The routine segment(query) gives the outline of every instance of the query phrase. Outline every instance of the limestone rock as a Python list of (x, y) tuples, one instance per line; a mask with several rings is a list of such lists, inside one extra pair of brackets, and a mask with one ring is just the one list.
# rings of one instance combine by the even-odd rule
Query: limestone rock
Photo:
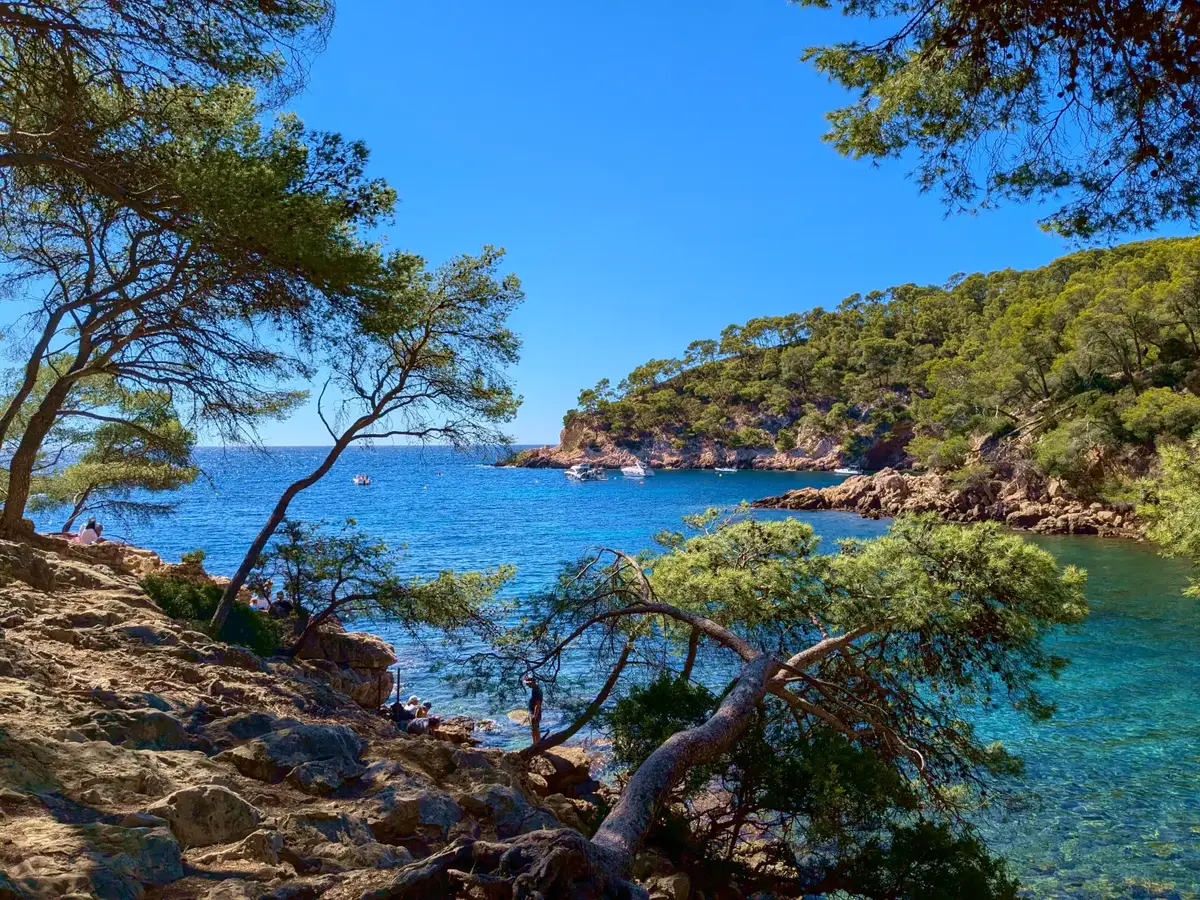
[(282, 718), (260, 711), (255, 711), (222, 718), (210, 723), (203, 728), (203, 736), (218, 747), (227, 748), (241, 742), (260, 737), (270, 732), (301, 725), (299, 720), (292, 718)]
[(174, 792), (162, 801), (147, 808), (146, 813), (165, 819), (174, 835), (185, 848), (205, 846), (239, 840), (247, 836), (257, 828), (262, 817), (258, 810), (236, 793), (224, 787), (216, 785), (203, 785)]
[(71, 719), (71, 727), (90, 741), (104, 741), (119, 745), (130, 744), (138, 749), (175, 750), (191, 748), (192, 742), (181, 722), (173, 716), (155, 709), (129, 710), (103, 710)]
[(302, 659), (324, 659), (341, 666), (362, 669), (385, 669), (395, 664), (396, 660), (390, 645), (378, 636), (360, 632), (344, 632), (321, 628), (309, 640), (297, 656)]
[(286, 777), (287, 782), (305, 793), (322, 796), (332, 793), (342, 788), (347, 782), (359, 778), (367, 771), (365, 767), (353, 760), (343, 757), (333, 759), (317, 760), (300, 764), (291, 770)]
[(259, 862), (271, 865), (279, 864), (279, 854), (284, 845), (283, 835), (276, 831), (268, 829), (261, 829), (252, 832), (232, 847), (209, 852), (195, 858), (195, 862), (208, 865), (241, 860)]
[(932, 512), (949, 521), (967, 522), (989, 520), (1004, 522), (1007, 526), (1045, 533), (1099, 534), (1113, 536), (1140, 537), (1136, 523), (1122, 518), (1116, 511), (1070, 497), (1064, 484), (1054, 479), (1046, 481), (1029, 466), (1021, 466), (1004, 480), (985, 474), (962, 483), (935, 473), (905, 475), (888, 468), (871, 475), (851, 477), (836, 485), (821, 489), (805, 488), (753, 502), (754, 507), (802, 510), (848, 509), (869, 517), (890, 517), (905, 514)]
[(267, 733), (247, 743), (220, 754), (216, 759), (231, 762), (243, 775), (263, 781), (275, 783), (281, 781), (297, 766), (313, 761), (341, 759), (356, 763), (366, 744), (355, 731), (344, 725), (301, 724)]
[(374, 812), (368, 816), (368, 823), (375, 837), (382, 842), (394, 844), (421, 831), (430, 831), (443, 838), (463, 817), (462, 808), (453, 798), (441, 791), (402, 792), (396, 789), (388, 788), (373, 797)]
[(584, 818), (593, 807), (585, 801), (575, 800), (560, 793), (547, 795), (542, 801), (558, 821), (564, 825), (582, 832), (585, 830), (586, 824)]
[(340, 871), (349, 868), (399, 865), (406, 861), (404, 853), (382, 845), (362, 818), (329, 810), (316, 809), (285, 816), (280, 823), (286, 846), (280, 857), (300, 870)]
[(490, 784), (458, 799), (462, 807), (476, 816), (490, 819), (495, 826), (499, 838), (509, 838), (535, 830), (559, 828), (561, 824), (547, 811), (531, 805), (519, 791), (511, 787), (498, 784)]
[(309, 856), (321, 860), (321, 872), (333, 872), (357, 869), (387, 869), (405, 865), (413, 860), (412, 854), (405, 847), (388, 845), (375, 841), (369, 841), (361, 843), (325, 842), (314, 845), (307, 852)]
[(682, 871), (656, 879), (653, 883), (650, 893), (651, 900), (688, 900), (691, 889), (690, 877)]
[(395, 682), (390, 668), (396, 661), (390, 645), (375, 635), (357, 632), (346, 632), (330, 628), (322, 628), (312, 634), (297, 657), (315, 664), (330, 677), (331, 685), (337, 690), (349, 696), (362, 707), (375, 709), (390, 696)]
[(102, 824), (73, 826), (57, 823), (40, 823), (29, 827), (38, 848), (6, 873), (19, 889), (37, 898), (77, 896), (136, 900), (144, 895), (144, 887), (167, 885), (184, 877), (180, 845), (166, 828), (131, 828)]

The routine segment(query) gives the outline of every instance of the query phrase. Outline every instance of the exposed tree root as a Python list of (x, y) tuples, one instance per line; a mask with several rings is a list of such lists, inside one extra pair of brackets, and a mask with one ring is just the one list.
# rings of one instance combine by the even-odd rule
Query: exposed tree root
[(493, 900), (646, 900), (646, 891), (623, 877), (621, 861), (571, 829), (532, 832), (505, 842), (463, 840), (436, 854), (401, 869), (390, 886), (364, 894), (361, 900), (431, 900), (435, 898), (476, 898)]

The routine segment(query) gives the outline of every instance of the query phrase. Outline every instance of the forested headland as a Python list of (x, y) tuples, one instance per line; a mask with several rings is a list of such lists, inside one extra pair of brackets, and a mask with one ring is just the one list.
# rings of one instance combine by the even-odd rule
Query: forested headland
[(578, 407), (565, 414), (561, 451), (617, 450), (685, 466), (739, 459), (746, 465), (823, 468), (892, 466), (959, 473), (964, 478), (999, 450), (1020, 456), (1082, 497), (1127, 498), (1129, 477), (1148, 473), (1161, 443), (1186, 438), (1200, 423), (1200, 239), (1156, 240), (1073, 253), (1038, 269), (953, 275), (944, 285), (905, 284), (848, 297), (833, 308), (754, 319), (727, 327), (718, 337), (693, 341), (680, 358), (649, 360), (613, 386), (606, 380), (580, 393)]

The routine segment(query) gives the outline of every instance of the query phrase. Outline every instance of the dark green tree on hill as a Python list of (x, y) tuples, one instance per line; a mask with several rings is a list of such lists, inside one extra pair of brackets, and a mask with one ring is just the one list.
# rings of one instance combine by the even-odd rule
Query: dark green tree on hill
[[(1147, 470), (1159, 439), (1189, 435), (1200, 388), (1200, 355), (1196, 350), (1194, 296), (1200, 273), (1200, 240), (1153, 241), (1070, 255), (1038, 270), (966, 275), (940, 287), (907, 285), (846, 299), (837, 308), (729, 327), (701, 353), (695, 342), (681, 360), (656, 360), (637, 369), (614, 392), (605, 381), (580, 395), (580, 406), (566, 415), (567, 435), (634, 448), (662, 440), (680, 448), (710, 443), (725, 447), (756, 446), (780, 452), (808, 452), (833, 438), (856, 463), (876, 447), (889, 447), (890, 461), (904, 462), (900, 449), (909, 441), (909, 458), (917, 464), (942, 469), (964, 466), (968, 455), (998, 435), (1022, 436), (1047, 445), (1032, 456), (1055, 461), (1044, 474), (1065, 478), (1079, 493), (1097, 493), (1118, 467), (1133, 475)], [(1064, 441), (1064, 428), (1075, 428), (1082, 440)]]

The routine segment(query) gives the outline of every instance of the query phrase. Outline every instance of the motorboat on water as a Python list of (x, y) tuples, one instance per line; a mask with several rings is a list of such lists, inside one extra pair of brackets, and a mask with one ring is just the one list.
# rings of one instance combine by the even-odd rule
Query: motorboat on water
[(605, 472), (602, 468), (591, 463), (584, 462), (572, 466), (565, 470), (566, 477), (579, 482), (606, 480)]
[(634, 464), (627, 466), (623, 466), (620, 470), (624, 477), (639, 478), (653, 477), (654, 473), (652, 469), (640, 460), (636, 460)]
[(864, 473), (861, 469), (850, 467), (846, 467), (844, 468), (838, 468), (833, 470), (834, 474), (845, 475), (860, 475)]
[(371, 484), (371, 480), (369, 476), (364, 474), (358, 474), (353, 476), (352, 481), (355, 486), (366, 486)]
[(720, 473), (734, 473), (738, 471), (737, 467), (714, 467), (714, 471)]

